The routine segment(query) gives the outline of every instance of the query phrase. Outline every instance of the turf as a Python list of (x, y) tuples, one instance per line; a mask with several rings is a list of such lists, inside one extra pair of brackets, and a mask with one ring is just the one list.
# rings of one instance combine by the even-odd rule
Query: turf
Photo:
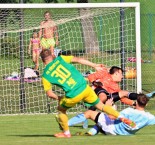
[[(98, 145), (147, 145), (154, 145), (155, 139), (155, 126), (150, 126), (146, 127), (139, 131), (136, 135), (130, 136), (115, 136), (99, 134), (95, 136), (75, 136), (76, 132), (83, 131), (81, 132), (86, 132), (89, 128), (86, 130), (82, 129), (81, 124), (74, 127), (70, 127), (71, 132), (73, 136), (69, 139), (62, 139), (56, 138), (52, 135), (60, 131), (58, 125), (55, 120), (54, 115), (48, 114), (44, 114), (46, 115), (29, 115), (7, 116), (0, 116), (0, 145), (63, 145), (80, 145), (84, 144), (91, 145), (97, 144)], [(89, 127), (91, 127), (93, 123), (92, 121), (89, 121)]]

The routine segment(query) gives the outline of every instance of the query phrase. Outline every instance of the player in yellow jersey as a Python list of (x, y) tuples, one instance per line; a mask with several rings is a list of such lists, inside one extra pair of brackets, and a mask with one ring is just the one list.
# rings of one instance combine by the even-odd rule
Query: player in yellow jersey
[[(68, 138), (71, 137), (71, 136), (68, 125), (68, 118), (66, 114), (67, 109), (68, 109), (75, 106), (78, 102), (82, 101), (92, 106), (94, 106), (98, 109), (107, 113), (108, 114), (112, 115), (116, 118), (119, 118), (119, 112), (115, 111), (111, 106), (105, 105), (100, 101), (98, 97), (93, 90), (87, 83), (83, 76), (82, 75), (71, 63), (78, 63), (92, 67), (97, 71), (101, 70), (103, 69), (103, 65), (90, 62), (90, 61), (80, 58), (72, 56), (64, 56), (62, 55), (56, 58), (53, 57), (50, 50), (46, 49), (40, 53), (43, 62), (46, 66), (43, 73), (42, 78), (44, 89), (49, 97), (60, 101), (59, 105), (58, 106), (58, 112), (59, 110), (58, 116), (59, 122), (63, 130), (63, 132), (55, 134), (54, 136), (57, 137), (64, 137)], [(60, 87), (64, 90), (65, 94), (65, 95), (61, 100), (59, 98), (52, 90), (52, 84), (56, 85)], [(124, 118), (120, 118), (120, 120), (130, 125), (134, 123), (133, 122), (129, 120)]]

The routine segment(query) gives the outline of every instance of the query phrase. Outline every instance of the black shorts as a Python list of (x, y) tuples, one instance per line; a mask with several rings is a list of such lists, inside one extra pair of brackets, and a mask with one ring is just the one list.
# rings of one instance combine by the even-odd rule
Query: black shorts
[(112, 93), (108, 93), (104, 88), (98, 87), (99, 88), (95, 88), (94, 90), (98, 97), (100, 93), (102, 93), (106, 94), (107, 98), (108, 99), (113, 98), (113, 101), (116, 102), (120, 100), (119, 93), (117, 92)]
[(99, 116), (101, 113), (100, 111), (96, 116), (94, 121), (95, 121), (96, 124), (98, 121)]
[(111, 97), (110, 93), (107, 92), (104, 88), (98, 87), (99, 88), (95, 88), (94, 90), (98, 97), (100, 93), (105, 93), (107, 96), (107, 98)]

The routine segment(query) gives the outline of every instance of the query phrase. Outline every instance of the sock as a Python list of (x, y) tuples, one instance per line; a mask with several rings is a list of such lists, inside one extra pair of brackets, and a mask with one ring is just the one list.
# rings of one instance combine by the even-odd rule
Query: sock
[(66, 131), (63, 133), (67, 135), (70, 134), (70, 131), (68, 130), (69, 131)]
[(119, 118), (117, 117), (121, 114), (120, 113), (112, 108), (112, 106), (106, 105), (104, 105), (102, 111), (108, 114), (109, 115), (111, 115), (117, 118)]
[(96, 135), (99, 131), (99, 129), (97, 125), (94, 125), (93, 128), (91, 128), (88, 132), (89, 135)]
[(82, 114), (78, 114), (78, 115), (70, 119), (69, 118), (68, 124), (69, 126), (73, 126), (80, 123), (84, 122), (86, 119), (83, 113)]
[(137, 93), (129, 93), (128, 96), (129, 99), (133, 100), (137, 100)]
[(68, 120), (68, 119), (67, 115), (61, 112), (58, 114), (59, 120), (59, 122), (62, 127), (64, 131), (69, 131)]
[(125, 97), (123, 98), (121, 98), (121, 102), (128, 105), (132, 106), (134, 103), (134, 101), (129, 99)]
[(155, 91), (151, 92), (145, 95), (149, 98), (154, 97), (155, 93)]

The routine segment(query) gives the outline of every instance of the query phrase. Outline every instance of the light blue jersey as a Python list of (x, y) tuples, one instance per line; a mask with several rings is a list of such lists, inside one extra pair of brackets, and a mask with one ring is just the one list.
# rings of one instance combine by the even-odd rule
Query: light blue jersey
[(136, 123), (136, 127), (134, 128), (131, 127), (122, 122), (121, 122), (118, 120), (115, 121), (114, 124), (115, 127), (114, 132), (119, 135), (130, 135), (134, 134), (140, 129), (148, 125), (152, 125), (155, 124), (155, 116), (151, 114), (148, 112), (142, 111), (132, 108), (127, 108), (125, 109), (120, 112), (120, 116), (127, 118), (135, 122)]

